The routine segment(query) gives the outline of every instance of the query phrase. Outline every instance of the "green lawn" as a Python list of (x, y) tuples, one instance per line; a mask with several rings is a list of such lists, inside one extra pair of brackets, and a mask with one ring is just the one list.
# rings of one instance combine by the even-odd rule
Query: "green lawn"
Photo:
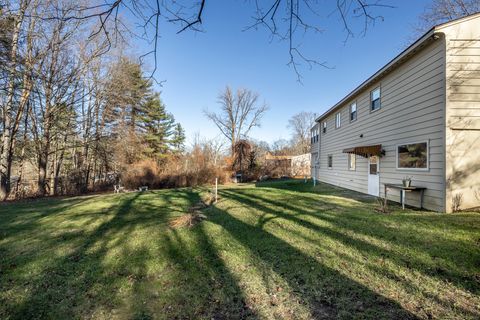
[(299, 319), (365, 318), (376, 319), (440, 318), (445, 319), (480, 318), (480, 213), (441, 214), (422, 211), (402, 210), (396, 205), (389, 216), (375, 212), (375, 202), (365, 196), (321, 184), (314, 188), (299, 181), (280, 181), (256, 185), (250, 184), (221, 188), (219, 204), (204, 210), (207, 219), (191, 228), (170, 229), (170, 220), (182, 215), (205, 194), (205, 189), (183, 189), (45, 200), (0, 205), (0, 319), (54, 318), (59, 319), (83, 318), (106, 319), (229, 319), (234, 318)]

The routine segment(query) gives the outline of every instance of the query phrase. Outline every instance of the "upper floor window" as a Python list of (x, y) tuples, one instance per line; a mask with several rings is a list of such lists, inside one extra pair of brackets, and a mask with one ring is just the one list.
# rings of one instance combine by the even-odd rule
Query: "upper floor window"
[(341, 114), (340, 112), (336, 114), (335, 117), (335, 126), (336, 128), (340, 128), (341, 124)]
[(322, 125), (322, 132), (325, 133), (327, 132), (327, 123), (325, 120)]
[(319, 138), (319, 129), (317, 128), (315, 128), (311, 130), (311, 144), (318, 142)]
[(350, 121), (355, 121), (357, 118), (357, 107), (356, 102), (355, 102), (350, 105)]
[(428, 142), (421, 142), (419, 143), (415, 143), (399, 145), (397, 147), (397, 169), (428, 169)]
[(371, 106), (371, 111), (375, 111), (381, 108), (381, 92), (380, 87), (378, 87), (371, 91), (371, 101), (370, 108)]

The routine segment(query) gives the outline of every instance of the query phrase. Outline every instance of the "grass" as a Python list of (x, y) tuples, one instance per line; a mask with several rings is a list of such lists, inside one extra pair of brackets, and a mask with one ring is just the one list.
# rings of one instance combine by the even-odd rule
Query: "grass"
[(314, 188), (299, 181), (281, 181), (255, 185), (251, 184), (221, 188), (219, 203), (202, 211), (208, 218), (190, 228), (170, 228), (171, 220), (181, 216), (205, 194), (205, 189), (166, 190), (115, 195), (102, 195), (7, 204), (0, 206), (0, 319), (54, 318), (59, 319), (84, 318), (107, 319), (233, 319), (237, 318), (294, 319), (325, 318), (413, 319), (418, 318), (471, 319), (480, 318), (480, 215), (476, 213), (440, 214), (426, 211), (402, 210), (396, 205), (388, 216), (374, 211), (375, 201), (363, 195), (321, 184)]

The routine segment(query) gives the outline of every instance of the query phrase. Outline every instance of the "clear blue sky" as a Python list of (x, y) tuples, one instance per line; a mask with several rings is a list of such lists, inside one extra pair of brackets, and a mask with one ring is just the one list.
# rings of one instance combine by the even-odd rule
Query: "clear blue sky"
[[(384, 15), (384, 22), (378, 21), (374, 26), (370, 26), (366, 36), (358, 35), (344, 43), (345, 33), (339, 17), (328, 6), (336, 1), (324, 1), (326, 9), (317, 19), (324, 30), (321, 34), (309, 36), (303, 40), (303, 53), (318, 60), (327, 62), (333, 69), (318, 67), (302, 70), (303, 84), (299, 84), (292, 69), (286, 65), (289, 60), (287, 42), (270, 41), (266, 31), (241, 31), (251, 23), (254, 10), (253, 1), (217, 0), (207, 2), (203, 17), (203, 33), (187, 32), (177, 35), (178, 27), (163, 23), (158, 51), (158, 70), (155, 78), (167, 80), (161, 89), (162, 98), (168, 109), (185, 128), (189, 141), (196, 131), (203, 136), (213, 138), (219, 134), (215, 126), (206, 119), (202, 111), (206, 108), (213, 110), (218, 109), (217, 96), (227, 84), (234, 88), (243, 87), (256, 91), (271, 108), (262, 121), (262, 127), (254, 130), (251, 137), (271, 142), (281, 138), (289, 139), (290, 134), (287, 128), (288, 118), (301, 111), (310, 111), (321, 114), (405, 48), (418, 16), (429, 2), (416, 0), (382, 1), (397, 7), (392, 9), (386, 8), (376, 11)], [(137, 51), (149, 50), (145, 44), (139, 44)]]

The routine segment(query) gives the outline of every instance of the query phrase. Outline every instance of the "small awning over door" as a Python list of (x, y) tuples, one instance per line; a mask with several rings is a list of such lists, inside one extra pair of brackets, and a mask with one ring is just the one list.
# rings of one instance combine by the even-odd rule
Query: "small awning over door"
[(362, 156), (366, 158), (367, 158), (372, 155), (383, 156), (384, 152), (381, 145), (372, 145), (370, 146), (361, 146), (344, 149), (343, 152), (344, 153), (354, 154)]

